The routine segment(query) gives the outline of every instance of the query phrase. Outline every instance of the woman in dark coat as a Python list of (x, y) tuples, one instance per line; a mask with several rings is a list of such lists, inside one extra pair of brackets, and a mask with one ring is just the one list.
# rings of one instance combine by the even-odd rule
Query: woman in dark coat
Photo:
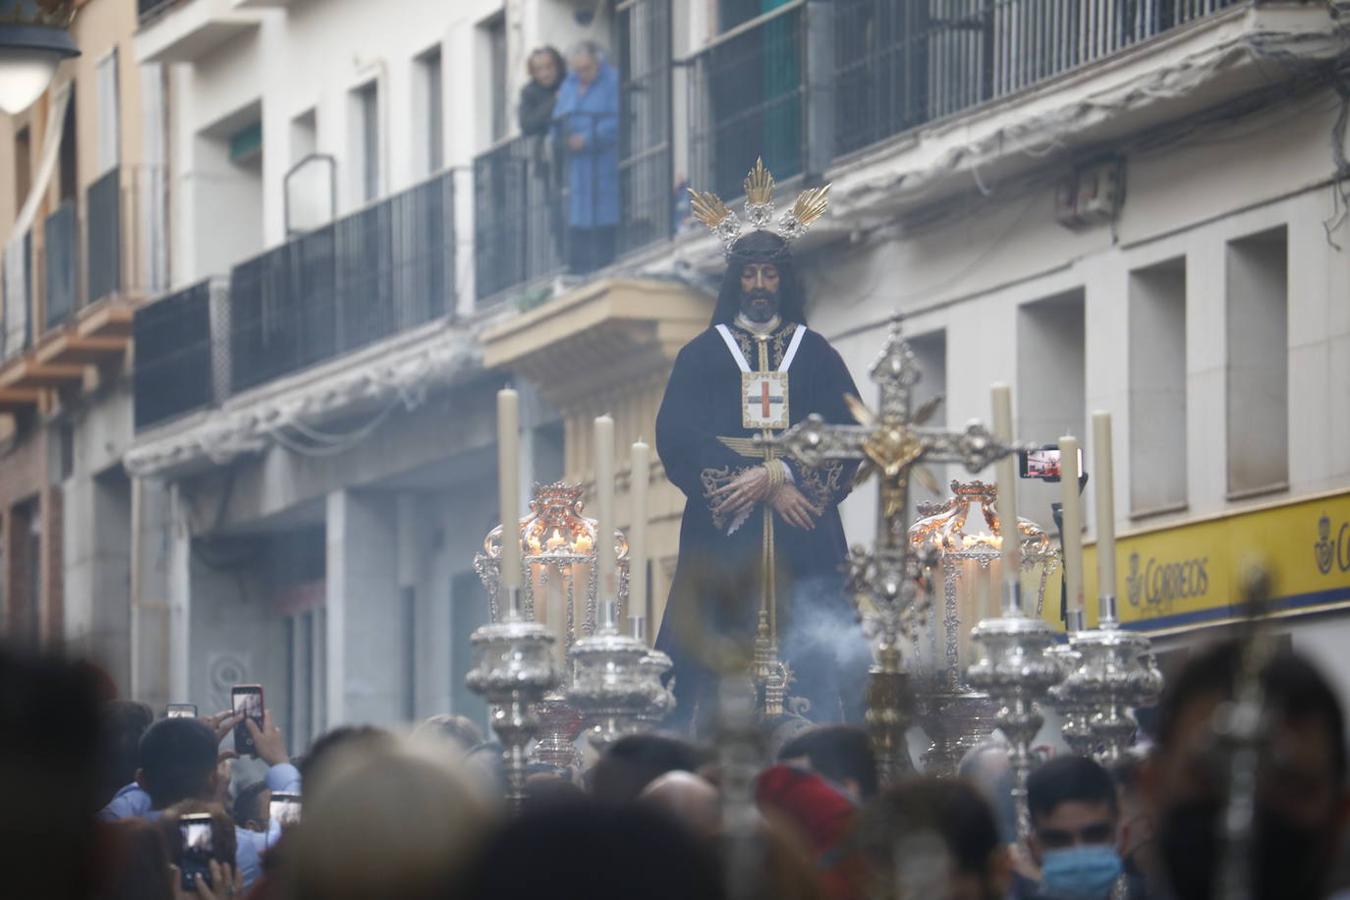
[(566, 73), (565, 63), (560, 52), (552, 46), (544, 46), (533, 51), (527, 59), (527, 69), (531, 80), (521, 89), (518, 113), (521, 134), (529, 136), (542, 136), (549, 132), (553, 118), (553, 111), (557, 95)]
[(531, 208), (536, 208), (541, 204), (547, 209), (549, 226), (555, 254), (561, 260), (564, 247), (564, 222), (562, 214), (561, 179), (561, 162), (557, 157), (556, 148), (549, 138), (554, 119), (554, 109), (558, 93), (566, 74), (566, 67), (562, 54), (552, 45), (538, 48), (531, 52), (527, 60), (527, 68), (530, 79), (520, 91), (518, 117), (522, 136), (531, 138), (528, 162), (533, 175), (528, 203)]

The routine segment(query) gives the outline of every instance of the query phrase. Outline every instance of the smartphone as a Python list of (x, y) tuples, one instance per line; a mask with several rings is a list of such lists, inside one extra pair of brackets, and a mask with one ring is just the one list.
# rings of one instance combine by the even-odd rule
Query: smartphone
[[(1061, 454), (1057, 445), (1052, 444), (1033, 450), (1019, 451), (1019, 474), (1021, 478), (1037, 479), (1048, 482), (1059, 482), (1061, 478)], [(1079, 474), (1083, 473), (1083, 451), (1080, 446), (1077, 453)]]
[(166, 706), (165, 718), (196, 718), (198, 715), (196, 704), (188, 703), (171, 703)]
[(209, 864), (214, 855), (213, 838), (213, 822), (210, 813), (190, 813), (182, 816), (179, 820), (181, 851), (178, 861), (182, 890), (196, 894), (196, 878), (199, 874), (207, 885), (211, 884)]
[(252, 719), (258, 728), (262, 728), (264, 707), (262, 686), (257, 684), (240, 684), (232, 687), (231, 692), (232, 711), (242, 717), (235, 725), (234, 730), (235, 751), (240, 755), (256, 755), (256, 748), (252, 737), (246, 725), (246, 719)]
[(269, 803), (269, 821), (283, 828), (299, 822), (301, 813), (301, 798), (299, 794), (290, 793), (274, 792)]

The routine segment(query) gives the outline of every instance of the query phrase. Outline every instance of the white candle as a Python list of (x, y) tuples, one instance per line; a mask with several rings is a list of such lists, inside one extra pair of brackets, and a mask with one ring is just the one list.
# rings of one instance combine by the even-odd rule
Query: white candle
[(630, 583), (629, 588), (630, 618), (634, 621), (635, 629), (640, 628), (639, 621), (645, 619), (647, 603), (647, 541), (648, 507), (647, 499), (650, 476), (650, 447), (640, 440), (631, 445), (630, 513), (629, 548)]
[(991, 585), (993, 573), (992, 568), (994, 564), (991, 560), (988, 564), (976, 563), (975, 575), (976, 595), (974, 610), (974, 617), (976, 622), (986, 618), (997, 616), (999, 612), (996, 604), (991, 602)]
[[(1020, 573), (1020, 541), (1016, 505), (1016, 480), (1017, 474), (1015, 454), (1009, 454), (996, 464), (998, 494), (997, 507), (1002, 539), (1002, 572), (1005, 583), (1016, 583)], [(993, 415), (993, 429), (998, 440), (1005, 445), (1013, 441), (1013, 428), (1011, 390), (1007, 384), (995, 384), (992, 389)], [(1011, 595), (1012, 591), (1005, 591), (1005, 599)]]
[(613, 625), (614, 605), (616, 599), (615, 580), (616, 561), (614, 541), (615, 522), (614, 499), (614, 420), (606, 415), (594, 419), (597, 532), (597, 577), (604, 625)]
[(521, 587), (521, 553), (519, 535), (519, 397), (515, 390), (507, 388), (497, 392), (499, 504), (502, 527), (500, 562), (500, 583), (503, 588), (509, 589)]
[(1075, 623), (1080, 620), (1075, 614), (1083, 609), (1083, 565), (1082, 510), (1078, 486), (1080, 475), (1078, 464), (1079, 441), (1071, 436), (1064, 436), (1059, 439), (1061, 474), (1064, 582), (1067, 596), (1067, 618), (1071, 632), (1076, 628)]
[(1097, 554), (1099, 581), (1098, 590), (1103, 615), (1114, 619), (1114, 600), (1116, 593), (1116, 581), (1114, 496), (1111, 418), (1108, 412), (1098, 411), (1093, 413), (1094, 444), (1093, 448), (1097, 537)]

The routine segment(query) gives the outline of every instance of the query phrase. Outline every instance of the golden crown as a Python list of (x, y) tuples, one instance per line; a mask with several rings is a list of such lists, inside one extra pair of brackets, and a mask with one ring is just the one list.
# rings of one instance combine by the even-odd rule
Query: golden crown
[[(746, 199), (744, 207), (746, 219), (754, 229), (771, 231), (789, 242), (803, 235), (811, 224), (821, 217), (828, 207), (829, 184), (804, 190), (798, 196), (792, 207), (779, 218), (778, 228), (772, 228), (774, 177), (758, 157), (754, 168), (747, 174), (744, 185)], [(742, 233), (741, 219), (714, 193), (691, 190), (691, 209), (694, 216), (711, 230), (722, 242), (728, 255), (732, 246)]]

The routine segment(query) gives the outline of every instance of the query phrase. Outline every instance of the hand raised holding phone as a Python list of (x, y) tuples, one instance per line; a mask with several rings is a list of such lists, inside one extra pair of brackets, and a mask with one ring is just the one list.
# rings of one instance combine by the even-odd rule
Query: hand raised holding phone
[(174, 900), (219, 900), (236, 897), (243, 886), (234, 865), (211, 860), (209, 864), (210, 880), (197, 875), (193, 880), (192, 890), (183, 888), (181, 873), (177, 866), (170, 865), (174, 890)]
[(284, 737), (280, 728), (274, 724), (269, 710), (264, 712), (261, 728), (251, 717), (244, 720), (244, 726), (248, 731), (257, 756), (269, 765), (277, 765), (289, 762), (289, 758)]

